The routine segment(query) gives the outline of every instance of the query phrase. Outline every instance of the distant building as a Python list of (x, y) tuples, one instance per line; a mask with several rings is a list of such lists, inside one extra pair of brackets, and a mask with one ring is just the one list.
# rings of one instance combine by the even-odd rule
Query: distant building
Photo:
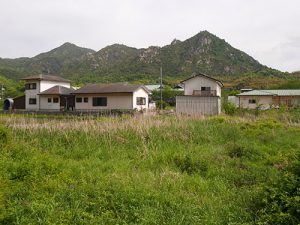
[(216, 115), (221, 113), (221, 89), (223, 86), (222, 82), (218, 80), (203, 74), (197, 74), (181, 82), (184, 86), (184, 96), (176, 96), (176, 112), (188, 114), (193, 115)]
[(42, 75), (37, 75), (24, 78), (22, 80), (26, 81), (25, 88), (25, 110), (29, 111), (48, 110), (59, 110), (74, 107), (74, 98), (70, 93), (74, 91), (70, 85), (71, 81), (57, 76), (50, 75), (46, 75), (40, 74)]
[(73, 92), (72, 94), (75, 95), (75, 110), (90, 110), (113, 109), (135, 109), (139, 110), (148, 109), (148, 105), (149, 101), (148, 99), (149, 91), (145, 86), (136, 84), (122, 84), (116, 83), (114, 84), (90, 84), (83, 87)]
[(178, 84), (172, 88), (174, 89), (172, 90), (180, 91), (184, 91), (184, 84)]
[(163, 84), (162, 86), (159, 84), (147, 84), (149, 85), (144, 85), (149, 91), (150, 93), (155, 90), (157, 90), (164, 89), (164, 88)]
[(12, 110), (14, 105), (14, 100), (12, 98), (8, 98), (4, 100), (3, 106), (3, 110)]
[(254, 90), (245, 92), (237, 95), (239, 99), (239, 107), (244, 108), (254, 109), (257, 108), (263, 109), (278, 108), (281, 106), (292, 107), (300, 107), (300, 89), (295, 89), (293, 90)]
[(90, 84), (76, 90), (70, 87), (71, 81), (57, 76), (49, 75), (38, 75), (21, 79), (26, 81), (25, 88), (25, 95), (12, 99), (6, 99), (4, 106), (4, 110), (17, 109), (24, 109), (27, 111), (58, 111), (67, 109), (70, 110), (76, 110), (80, 111), (85, 110), (121, 109), (134, 109), (141, 110), (149, 108), (149, 91), (145, 86), (136, 84), (122, 84), (118, 83), (112, 84)]

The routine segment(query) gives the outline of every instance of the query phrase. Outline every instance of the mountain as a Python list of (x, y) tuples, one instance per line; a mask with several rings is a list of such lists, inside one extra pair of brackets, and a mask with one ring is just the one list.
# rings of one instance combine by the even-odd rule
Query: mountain
[(295, 78), (300, 78), (300, 71), (296, 71), (292, 73), (291, 72), (291, 76)]
[(64, 72), (69, 73), (73, 69), (75, 65), (79, 63), (83, 60), (90, 55), (95, 53), (95, 51), (87, 48), (82, 48), (70, 43), (66, 43), (46, 53), (42, 53), (32, 58), (28, 58), (24, 57), (25, 58), (9, 59), (0, 59), (0, 76), (1, 74), (1, 69), (5, 68), (6, 69), (10, 69), (21, 75), (31, 74), (38, 73), (43, 73), (64, 74)]
[(184, 41), (175, 39), (168, 45), (162, 47), (152, 46), (148, 48), (139, 49), (117, 44), (111, 45), (104, 48), (97, 52), (93, 50), (79, 47), (70, 43), (66, 43), (59, 47), (48, 52), (40, 54), (32, 58), (4, 59), (0, 59), (0, 74), (12, 78), (18, 78), (25, 75), (40, 73), (45, 73), (58, 74), (64, 77), (83, 82), (90, 82), (99, 81), (103, 82), (122, 81), (129, 81), (145, 79), (156, 80), (159, 74), (159, 69), (162, 64), (164, 76), (174, 79), (189, 76), (194, 72), (199, 72), (206, 73), (213, 76), (237, 76), (246, 73), (251, 73), (268, 69), (250, 56), (243, 52), (234, 48), (224, 40), (206, 31), (202, 31), (196, 35)]

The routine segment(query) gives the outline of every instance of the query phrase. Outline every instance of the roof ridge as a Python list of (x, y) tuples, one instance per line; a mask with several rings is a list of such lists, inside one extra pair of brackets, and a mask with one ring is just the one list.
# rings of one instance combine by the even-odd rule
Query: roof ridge
[(224, 86), (224, 84), (219, 80), (205, 74), (201, 73), (193, 73), (192, 76), (180, 82), (181, 83), (183, 83), (188, 80), (192, 79), (196, 77), (202, 77), (200, 76), (205, 77), (206, 77), (206, 78), (214, 81), (218, 83), (219, 83), (220, 86)]
[(266, 93), (275, 94), (271, 92), (269, 91), (271, 90), (264, 90), (266, 89), (263, 90), (255, 89), (253, 90)]

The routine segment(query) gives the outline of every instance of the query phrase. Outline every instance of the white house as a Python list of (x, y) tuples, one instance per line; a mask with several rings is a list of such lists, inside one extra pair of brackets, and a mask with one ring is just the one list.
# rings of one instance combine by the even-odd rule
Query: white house
[(294, 89), (290, 90), (284, 89), (286, 90), (253, 90), (241, 93), (236, 96), (239, 98), (239, 107), (243, 108), (254, 109), (258, 108), (261, 109), (279, 108), (280, 106), (293, 107), (300, 107), (300, 89)]
[(149, 92), (147, 88), (142, 85), (134, 84), (124, 84), (117, 83), (113, 84), (90, 84), (83, 87), (73, 92), (75, 96), (75, 110), (90, 110), (113, 109), (135, 109), (139, 110), (148, 109), (148, 98)]
[(221, 89), (223, 86), (222, 82), (218, 80), (203, 74), (197, 74), (181, 82), (184, 86), (184, 96), (176, 96), (176, 112), (189, 114), (196, 115), (215, 115), (221, 113)]
[(29, 111), (46, 110), (59, 110), (63, 107), (69, 107), (65, 104), (66, 98), (71, 97), (70, 94), (73, 90), (70, 86), (71, 81), (57, 76), (49, 75), (45, 75), (41, 74), (41, 75), (32, 76), (21, 79), (26, 81), (25, 88), (25, 109)]

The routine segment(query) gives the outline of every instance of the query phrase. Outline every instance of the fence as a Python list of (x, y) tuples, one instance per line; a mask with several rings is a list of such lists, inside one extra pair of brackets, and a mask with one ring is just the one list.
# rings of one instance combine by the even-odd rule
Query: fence
[(179, 113), (187, 114), (192, 115), (216, 115), (220, 114), (221, 110), (221, 101), (220, 97), (214, 96), (215, 97), (197, 96), (177, 96), (176, 99), (176, 112)]

